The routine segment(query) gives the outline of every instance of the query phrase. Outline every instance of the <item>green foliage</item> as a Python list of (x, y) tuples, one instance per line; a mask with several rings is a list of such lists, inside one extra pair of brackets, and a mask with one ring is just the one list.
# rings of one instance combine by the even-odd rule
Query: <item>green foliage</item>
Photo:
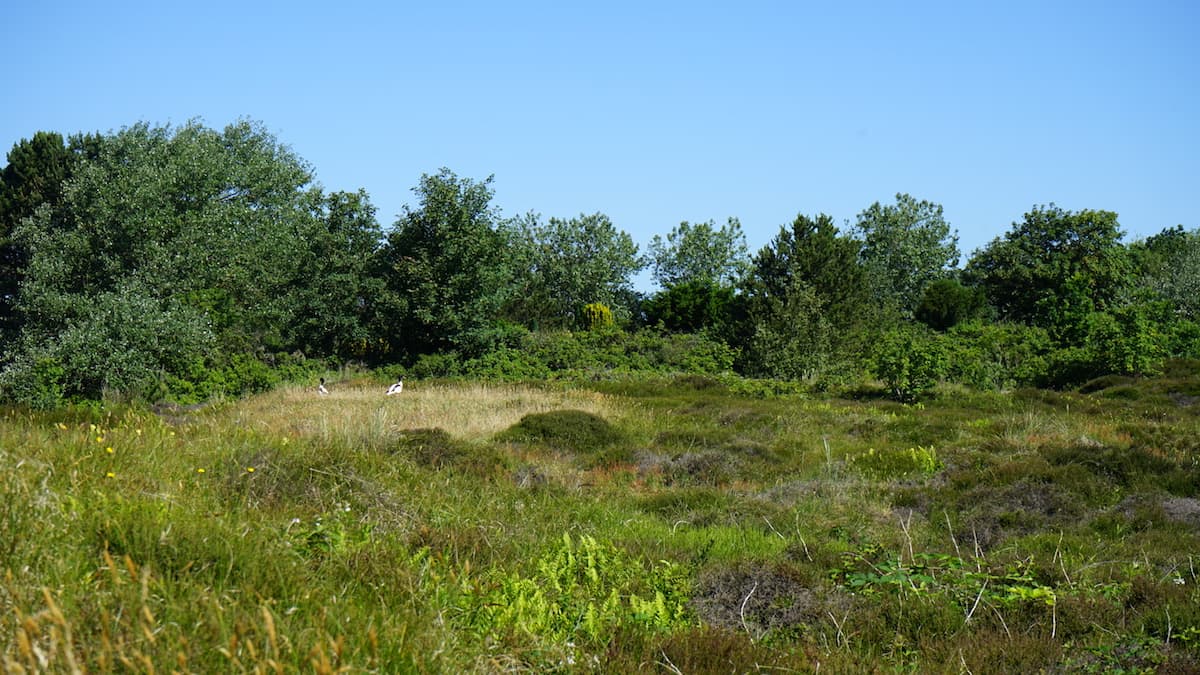
[(668, 286), (645, 301), (643, 305), (647, 323), (652, 326), (662, 324), (663, 328), (672, 332), (696, 332), (707, 330), (717, 335), (729, 334), (732, 326), (735, 297), (733, 288), (704, 280), (695, 280)]
[(931, 281), (924, 289), (914, 315), (917, 320), (936, 330), (945, 331), (962, 322), (979, 317), (986, 305), (986, 298), (981, 288), (967, 287), (956, 279), (947, 278)]
[(873, 478), (884, 480), (896, 479), (911, 476), (931, 476), (943, 468), (943, 463), (939, 460), (934, 446), (918, 446), (904, 450), (895, 450), (889, 449), (877, 450), (870, 448), (867, 452), (847, 457), (847, 464), (853, 469)]
[(60, 213), (67, 181), (72, 178), (83, 159), (95, 150), (99, 138), (76, 136), (65, 142), (60, 133), (38, 132), (30, 139), (21, 139), (7, 154), (8, 163), (0, 173), (0, 340), (18, 331), (19, 325), (15, 304), (28, 261), (28, 248), (12, 236), (23, 220), (34, 216), (41, 209), (57, 218)]
[(1066, 337), (1089, 312), (1107, 310), (1131, 281), (1132, 266), (1125, 249), (1119, 242), (1122, 235), (1115, 212), (1089, 210), (1070, 212), (1051, 206), (1034, 208), (1002, 238), (995, 239), (973, 257), (966, 269), (967, 276), (981, 286), (1002, 318), (1036, 325)]
[(294, 282), (294, 310), (297, 317), (285, 328), (285, 341), (308, 354), (347, 359), (352, 357), (377, 361), (384, 356), (376, 340), (379, 330), (376, 301), (383, 293), (382, 280), (371, 276), (371, 260), (382, 236), (381, 230), (375, 218), (375, 209), (364, 190), (355, 193), (339, 192), (325, 196), (311, 194), (313, 217), (303, 238), (307, 245), (295, 270), (298, 275)]
[[(462, 373), (471, 377), (495, 381), (534, 381), (548, 379), (552, 373), (549, 367), (536, 355), (520, 349), (501, 347), (469, 360), (462, 364)], [(446, 371), (443, 375), (455, 374)]]
[(715, 374), (730, 372), (736, 353), (725, 343), (702, 334), (661, 335), (647, 329), (633, 334), (616, 329), (583, 332), (547, 331), (530, 334), (520, 347), (526, 359), (544, 364), (552, 373), (563, 375), (602, 372), (639, 372)]
[(1061, 591), (1039, 582), (1027, 565), (1019, 561), (1001, 570), (992, 571), (953, 555), (922, 553), (914, 553), (907, 562), (903, 556), (889, 553), (873, 546), (843, 553), (840, 566), (828, 572), (834, 582), (854, 593), (870, 597), (882, 595), (915, 596), (934, 596), (957, 605), (968, 618), (981, 609), (985, 611), (1025, 604), (1056, 606)]
[(999, 322), (970, 321), (955, 325), (947, 334), (948, 363), (947, 374), (948, 379), (980, 389), (1000, 389), (1032, 385), (1046, 378), (1048, 356), (1053, 348), (1051, 339), (1045, 330), (1013, 323)]
[(145, 393), (163, 373), (175, 377), (189, 364), (209, 358), (215, 348), (229, 353), (284, 349), (287, 329), (295, 317), (293, 299), (307, 231), (313, 221), (306, 186), (312, 178), (308, 168), (259, 125), (241, 121), (216, 132), (193, 121), (179, 128), (138, 125), (95, 140), (90, 154), (76, 165), (57, 209), (41, 209), (21, 223), (14, 236), (29, 255), (19, 294), (21, 332), (4, 377), (9, 382), (24, 376), (26, 365), (43, 358), (55, 358), (65, 370), (66, 396), (96, 398), (108, 388), (133, 396)]
[(931, 391), (937, 383), (948, 371), (947, 351), (941, 336), (912, 328), (904, 327), (891, 330), (881, 336), (875, 355), (875, 372), (885, 383), (894, 398), (907, 402), (915, 401)]
[(894, 305), (910, 317), (921, 301), (925, 287), (941, 277), (958, 263), (957, 234), (951, 234), (950, 226), (944, 219), (942, 206), (924, 200), (919, 201), (906, 194), (896, 194), (896, 205), (881, 205), (878, 201), (857, 216), (855, 234), (863, 243), (859, 255), (872, 285), (877, 302)]
[(813, 380), (827, 370), (834, 358), (835, 331), (821, 311), (822, 303), (812, 288), (797, 282), (799, 286), (783, 296), (765, 297), (758, 299), (752, 306), (750, 326), (753, 332), (748, 336), (743, 361), (743, 371), (752, 375), (791, 380)]
[(463, 374), (463, 364), (457, 352), (449, 351), (420, 355), (408, 370), (415, 379), (429, 379), (443, 377), (455, 377)]
[(611, 329), (614, 325), (614, 321), (613, 314), (609, 307), (600, 302), (593, 302), (584, 306), (582, 310), (583, 324), (586, 329), (592, 331), (597, 331)]
[(460, 178), (444, 167), (437, 175), (423, 175), (414, 191), (419, 201), (415, 208), (406, 206), (388, 235), (373, 264), (385, 287), (377, 301), (379, 327), (386, 330), (387, 351), (412, 356), (461, 347), (473, 334), (493, 323), (508, 295), (513, 274), (511, 249), (495, 208), (491, 206), (491, 176), (481, 182)]
[(1181, 317), (1192, 320), (1200, 318), (1200, 230), (1185, 231), (1181, 226), (1170, 228), (1131, 247), (1141, 275), (1140, 286), (1171, 303)]
[(829, 216), (822, 214), (815, 218), (799, 215), (789, 228), (784, 226), (775, 238), (755, 255), (746, 287), (751, 313), (762, 312), (755, 306), (769, 299), (785, 302), (790, 294), (810, 289), (814, 296), (818, 312), (835, 330), (845, 330), (859, 322), (871, 297), (864, 270), (858, 263), (860, 243), (841, 235)]
[(513, 631), (552, 643), (582, 640), (601, 646), (620, 630), (629, 629), (651, 633), (671, 632), (697, 625), (688, 606), (690, 586), (684, 568), (666, 561), (647, 566), (615, 546), (600, 543), (590, 536), (584, 535), (577, 542), (564, 533), (560, 546), (538, 559), (532, 576), (513, 574), (499, 577), (486, 588), (467, 593), (460, 601), (456, 622), (483, 635), (496, 635)]
[(870, 293), (863, 268), (858, 264), (859, 243), (839, 234), (830, 217), (822, 215), (815, 219), (799, 215), (790, 228), (783, 228), (774, 240), (755, 255), (745, 289), (746, 319), (739, 335), (744, 351), (743, 373), (780, 378), (808, 379), (818, 377), (830, 368), (850, 342), (856, 327), (862, 324), (868, 313)]
[(696, 284), (703, 286), (731, 286), (739, 282), (748, 268), (748, 251), (739, 220), (731, 217), (719, 230), (712, 221), (692, 225), (685, 221), (668, 233), (665, 240), (657, 234), (651, 241), (648, 252), (653, 276), (657, 283), (665, 289), (683, 285)]
[(632, 278), (644, 265), (631, 236), (617, 228), (605, 214), (595, 213), (565, 220), (552, 217), (545, 225), (533, 214), (516, 224), (513, 236), (518, 269), (514, 292), (507, 309), (508, 314), (523, 323), (551, 328), (574, 326), (579, 318), (578, 312), (586, 303), (597, 302), (614, 309), (619, 317), (628, 318), (631, 312)]
[(516, 424), (496, 437), (501, 440), (543, 443), (572, 452), (584, 454), (594, 454), (625, 441), (625, 436), (621, 431), (599, 416), (580, 410), (557, 410), (548, 412), (526, 415)]
[(1109, 313), (1097, 313), (1090, 316), (1088, 324), (1088, 345), (1098, 366), (1098, 374), (1155, 375), (1161, 373), (1163, 362), (1168, 355), (1168, 337), (1151, 305), (1142, 304), (1120, 307)]

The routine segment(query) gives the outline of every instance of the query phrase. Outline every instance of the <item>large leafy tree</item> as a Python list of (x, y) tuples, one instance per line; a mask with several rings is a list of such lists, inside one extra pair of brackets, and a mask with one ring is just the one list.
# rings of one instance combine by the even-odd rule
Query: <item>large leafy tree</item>
[(74, 136), (67, 143), (61, 134), (53, 132), (37, 132), (31, 139), (23, 139), (14, 145), (7, 155), (8, 162), (0, 173), (0, 336), (12, 333), (16, 328), (15, 304), (18, 290), (28, 261), (28, 252), (13, 237), (14, 232), (24, 219), (34, 216), (39, 208), (46, 208), (52, 213), (57, 212), (62, 204), (65, 185), (82, 161), (95, 153), (99, 143), (99, 136)]
[(511, 290), (512, 273), (510, 239), (506, 226), (491, 203), (494, 194), (491, 176), (481, 182), (459, 177), (445, 167), (434, 175), (424, 174), (413, 191), (419, 200), (415, 207), (406, 207), (388, 234), (376, 260), (377, 269), (385, 283), (385, 293), (377, 300), (388, 349), (397, 355), (429, 353), (452, 349), (473, 350), (476, 339), (495, 322)]
[(381, 244), (382, 231), (375, 217), (375, 209), (364, 190), (353, 192), (337, 192), (327, 195), (311, 194), (313, 219), (298, 223), (309, 227), (303, 238), (306, 245), (296, 270), (297, 277), (292, 287), (296, 314), (288, 340), (308, 353), (349, 358), (377, 357), (379, 343), (371, 325), (374, 299), (382, 292), (383, 281), (371, 275), (370, 261)]
[(711, 282), (723, 286), (731, 286), (740, 281), (748, 266), (749, 257), (744, 234), (737, 218), (729, 218), (726, 224), (717, 229), (713, 221), (691, 224), (685, 221), (668, 233), (665, 239), (657, 234), (651, 241), (648, 251), (654, 279), (664, 288), (694, 282)]
[(15, 239), (29, 254), (17, 301), (23, 327), (3, 379), (11, 392), (31, 373), (55, 373), (66, 396), (95, 396), (105, 389), (144, 393), (162, 375), (174, 375), (217, 354), (239, 351), (250, 353), (291, 347), (282, 339), (294, 317), (293, 287), (312, 220), (309, 167), (258, 124), (243, 120), (216, 131), (193, 121), (177, 128), (139, 124), (101, 138), (95, 158), (82, 162), (64, 188), (60, 209), (40, 208), (16, 229)]
[(902, 314), (911, 316), (921, 300), (924, 289), (931, 282), (945, 276), (947, 270), (957, 265), (959, 257), (957, 238), (944, 218), (942, 206), (923, 200), (919, 201), (907, 194), (896, 194), (896, 204), (883, 205), (877, 201), (858, 215), (854, 231), (862, 243), (860, 258), (866, 270), (878, 301), (898, 309)]
[(520, 274), (517, 279), (517, 292), (509, 309), (514, 317), (527, 323), (550, 327), (575, 325), (584, 306), (598, 301), (628, 316), (632, 289), (632, 276), (644, 267), (637, 246), (629, 234), (617, 228), (605, 214), (595, 213), (568, 219), (551, 218), (545, 224), (535, 215), (529, 215), (515, 225), (520, 257)]
[(1200, 319), (1200, 230), (1186, 231), (1181, 225), (1165, 230), (1131, 247), (1139, 277), (1139, 286), (1154, 297), (1162, 298), (1169, 302), (1179, 316), (1192, 320)]
[(1109, 309), (1132, 280), (1130, 259), (1121, 241), (1122, 233), (1115, 213), (1097, 210), (1065, 211), (1052, 204), (1046, 207), (1034, 207), (1001, 238), (996, 238), (972, 258), (966, 269), (966, 277), (982, 287), (1001, 318), (1046, 328), (1062, 339), (1076, 340), (1088, 313)]
[(827, 366), (869, 313), (870, 293), (863, 268), (858, 261), (860, 243), (840, 234), (829, 216), (822, 214), (814, 218), (800, 214), (789, 227), (782, 227), (778, 235), (754, 256), (744, 289), (747, 319), (743, 334), (747, 349), (746, 364), (751, 372), (792, 377), (811, 377)]

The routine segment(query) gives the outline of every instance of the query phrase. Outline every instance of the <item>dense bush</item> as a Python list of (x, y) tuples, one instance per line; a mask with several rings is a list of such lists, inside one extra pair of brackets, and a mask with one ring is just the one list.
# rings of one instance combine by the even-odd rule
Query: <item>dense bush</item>
[(887, 332), (881, 337), (876, 353), (875, 371), (878, 376), (883, 380), (893, 397), (903, 401), (914, 401), (928, 393), (947, 372), (947, 351), (941, 337), (933, 333), (909, 328), (898, 328)]

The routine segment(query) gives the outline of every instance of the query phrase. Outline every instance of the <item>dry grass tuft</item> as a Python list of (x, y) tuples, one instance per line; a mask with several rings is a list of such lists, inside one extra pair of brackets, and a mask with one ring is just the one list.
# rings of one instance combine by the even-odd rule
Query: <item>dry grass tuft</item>
[(312, 388), (286, 387), (254, 397), (215, 417), (235, 416), (237, 422), (260, 431), (295, 437), (306, 437), (326, 443), (348, 443), (351, 447), (376, 444), (409, 429), (441, 429), (459, 439), (474, 442), (484, 441), (494, 434), (515, 424), (524, 416), (566, 408), (583, 410), (609, 419), (620, 412), (618, 406), (608, 395), (594, 392), (550, 390), (521, 385), (455, 384), (435, 384), (407, 383), (403, 394), (389, 397), (384, 395), (384, 388), (373, 382), (357, 380), (331, 384), (329, 396), (319, 396)]

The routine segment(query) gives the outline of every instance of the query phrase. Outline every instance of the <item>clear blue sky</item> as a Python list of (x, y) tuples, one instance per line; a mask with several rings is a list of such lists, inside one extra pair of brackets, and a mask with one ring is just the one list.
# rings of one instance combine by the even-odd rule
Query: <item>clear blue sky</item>
[(1130, 240), (1176, 225), (1200, 227), (1200, 2), (1180, 1), (839, 2), (375, 2), (21, 2), (9, 0), (0, 12), (0, 43), (6, 56), (0, 117), (0, 150), (38, 131), (113, 131), (140, 121), (179, 125), (194, 117), (217, 129), (241, 117), (258, 120), (311, 165), (325, 190), (367, 189), (385, 227), (394, 221), (421, 175), (445, 167), (474, 180), (495, 174), (495, 204), (508, 216), (535, 210), (547, 217), (603, 212), (642, 245), (681, 222), (740, 218), (752, 251), (764, 245), (797, 214), (827, 213), (843, 224), (875, 201), (890, 202), (898, 191), (942, 204), (965, 255), (1003, 233), (1034, 205), (1115, 210)]

